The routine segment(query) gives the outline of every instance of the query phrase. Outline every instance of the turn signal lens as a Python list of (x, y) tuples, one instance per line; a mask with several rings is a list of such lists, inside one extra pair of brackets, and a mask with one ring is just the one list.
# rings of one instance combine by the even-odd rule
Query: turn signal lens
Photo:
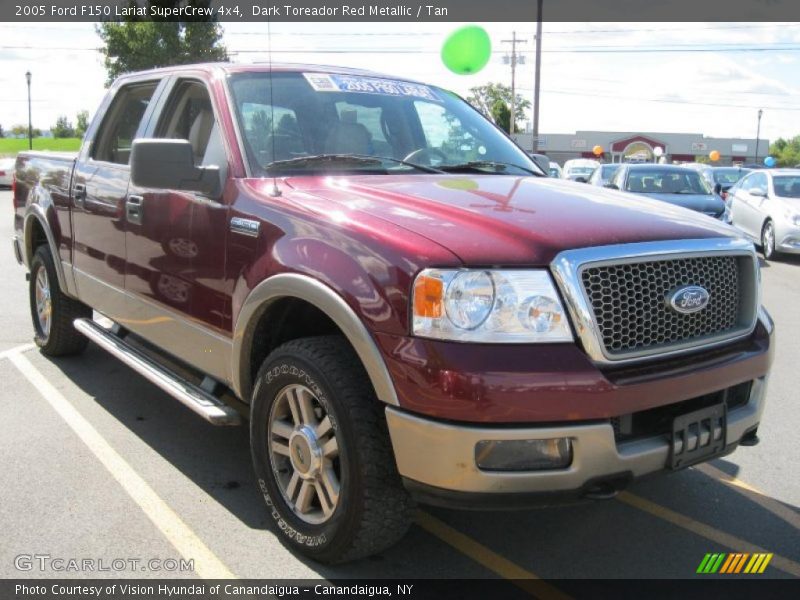
[(417, 317), (439, 319), (443, 313), (443, 304), (444, 288), (443, 281), (436, 277), (425, 275), (421, 275), (416, 280), (414, 286), (414, 316)]

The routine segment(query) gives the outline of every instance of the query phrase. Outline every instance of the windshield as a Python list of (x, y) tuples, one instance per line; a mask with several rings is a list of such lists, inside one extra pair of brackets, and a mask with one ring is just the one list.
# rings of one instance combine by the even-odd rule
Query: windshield
[(558, 167), (554, 167), (550, 166), (549, 171), (550, 177), (558, 177), (559, 175), (559, 169)]
[(632, 169), (629, 174), (625, 189), (632, 192), (641, 193), (674, 194), (687, 194), (710, 195), (711, 191), (704, 179), (695, 171), (689, 169), (678, 171), (653, 168), (654, 169)]
[(600, 174), (603, 179), (609, 179), (615, 174), (619, 167), (619, 164), (613, 164), (609, 165), (602, 165)]
[(800, 198), (800, 175), (795, 176), (777, 176), (773, 177), (773, 183), (776, 195), (783, 197), (794, 198)]
[(723, 185), (732, 185), (739, 181), (742, 177), (748, 173), (749, 169), (729, 168), (723, 168), (721, 169), (714, 169), (713, 174), (714, 182)]
[(585, 176), (590, 175), (594, 172), (594, 167), (571, 167), (567, 173), (571, 176)]
[[(530, 158), (468, 104), (452, 93), (427, 85), (371, 77), (317, 73), (260, 73), (232, 74), (230, 86), (247, 156), (253, 171), (259, 174), (307, 174), (325, 172), (417, 174), (432, 170), (415, 168), (415, 164), (441, 170), (451, 167), (490, 173), (519, 175), (543, 174)], [(347, 160), (346, 156), (373, 157), (379, 160)]]

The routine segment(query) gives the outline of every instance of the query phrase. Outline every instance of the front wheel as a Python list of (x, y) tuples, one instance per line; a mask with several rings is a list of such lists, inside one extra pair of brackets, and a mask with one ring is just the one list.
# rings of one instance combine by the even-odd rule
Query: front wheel
[(381, 403), (377, 400), (356, 354), (344, 339), (336, 336), (297, 339), (280, 346), (266, 360), (259, 373), (253, 395), (251, 418), (251, 449), (258, 482), (273, 519), (287, 543), (296, 550), (320, 562), (338, 563), (376, 553), (396, 543), (405, 533), (411, 521), (413, 504), (397, 473)]
[(763, 256), (767, 260), (774, 259), (777, 253), (775, 249), (775, 230), (773, 222), (771, 220), (767, 220), (762, 229), (761, 242)]
[(92, 309), (77, 300), (67, 296), (60, 290), (54, 260), (48, 246), (42, 244), (36, 250), (31, 261), (30, 284), (29, 290), (31, 314), (34, 330), (34, 340), (44, 354), (51, 356), (63, 356), (77, 354), (83, 351), (88, 343), (88, 339), (73, 328), (73, 321), (78, 318), (92, 318)]

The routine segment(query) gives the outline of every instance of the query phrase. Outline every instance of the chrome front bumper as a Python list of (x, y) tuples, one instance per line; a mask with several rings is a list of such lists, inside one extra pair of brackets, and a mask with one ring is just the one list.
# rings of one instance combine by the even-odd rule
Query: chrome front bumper
[[(542, 427), (506, 428), (459, 425), (434, 421), (403, 412), (393, 407), (386, 407), (386, 413), (389, 430), (400, 475), (415, 484), (452, 492), (483, 494), (515, 494), (567, 492), (584, 489), (594, 481), (617, 476), (638, 477), (665, 469), (669, 456), (669, 444), (665, 435), (617, 444), (611, 423), (598, 423)], [(482, 440), (516, 440), (549, 439), (561, 437), (571, 438), (573, 447), (573, 461), (569, 468), (557, 470), (521, 472), (493, 472), (480, 470), (475, 463), (475, 445)], [(757, 426), (762, 416), (768, 378), (755, 379), (747, 404), (728, 411), (726, 446), (737, 444), (745, 434)]]

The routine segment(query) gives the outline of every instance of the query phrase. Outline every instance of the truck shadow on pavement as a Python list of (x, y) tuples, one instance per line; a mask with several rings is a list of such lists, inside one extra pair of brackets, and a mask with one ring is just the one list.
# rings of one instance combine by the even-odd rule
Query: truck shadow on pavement
[[(415, 526), (399, 544), (375, 557), (336, 567), (323, 566), (298, 555), (297, 559), (324, 578), (373, 577), (416, 578), (497, 577), (487, 556), (496, 553), (538, 576), (550, 579), (625, 577), (692, 577), (705, 552), (743, 551), (747, 548), (729, 548), (706, 536), (617, 499), (511, 512), (471, 512), (422, 507), (424, 511), (477, 541), (485, 550), (454, 550), (459, 545), (445, 535), (435, 535)], [(277, 537), (252, 474), (247, 425), (231, 428), (213, 427), (96, 346), (91, 345), (82, 357), (50, 361), (68, 378), (117, 421), (252, 530), (268, 530)], [(728, 485), (693, 468), (663, 477), (654, 477), (633, 484), (628, 493), (795, 561), (800, 560), (797, 530), (778, 516)], [(719, 470), (736, 477), (738, 470), (735, 454), (714, 463)], [(232, 556), (229, 567), (240, 576), (258, 577), (258, 573), (240, 573)], [(771, 567), (768, 576), (781, 577), (787, 574)], [(737, 452), (754, 452), (759, 448), (743, 448)]]

